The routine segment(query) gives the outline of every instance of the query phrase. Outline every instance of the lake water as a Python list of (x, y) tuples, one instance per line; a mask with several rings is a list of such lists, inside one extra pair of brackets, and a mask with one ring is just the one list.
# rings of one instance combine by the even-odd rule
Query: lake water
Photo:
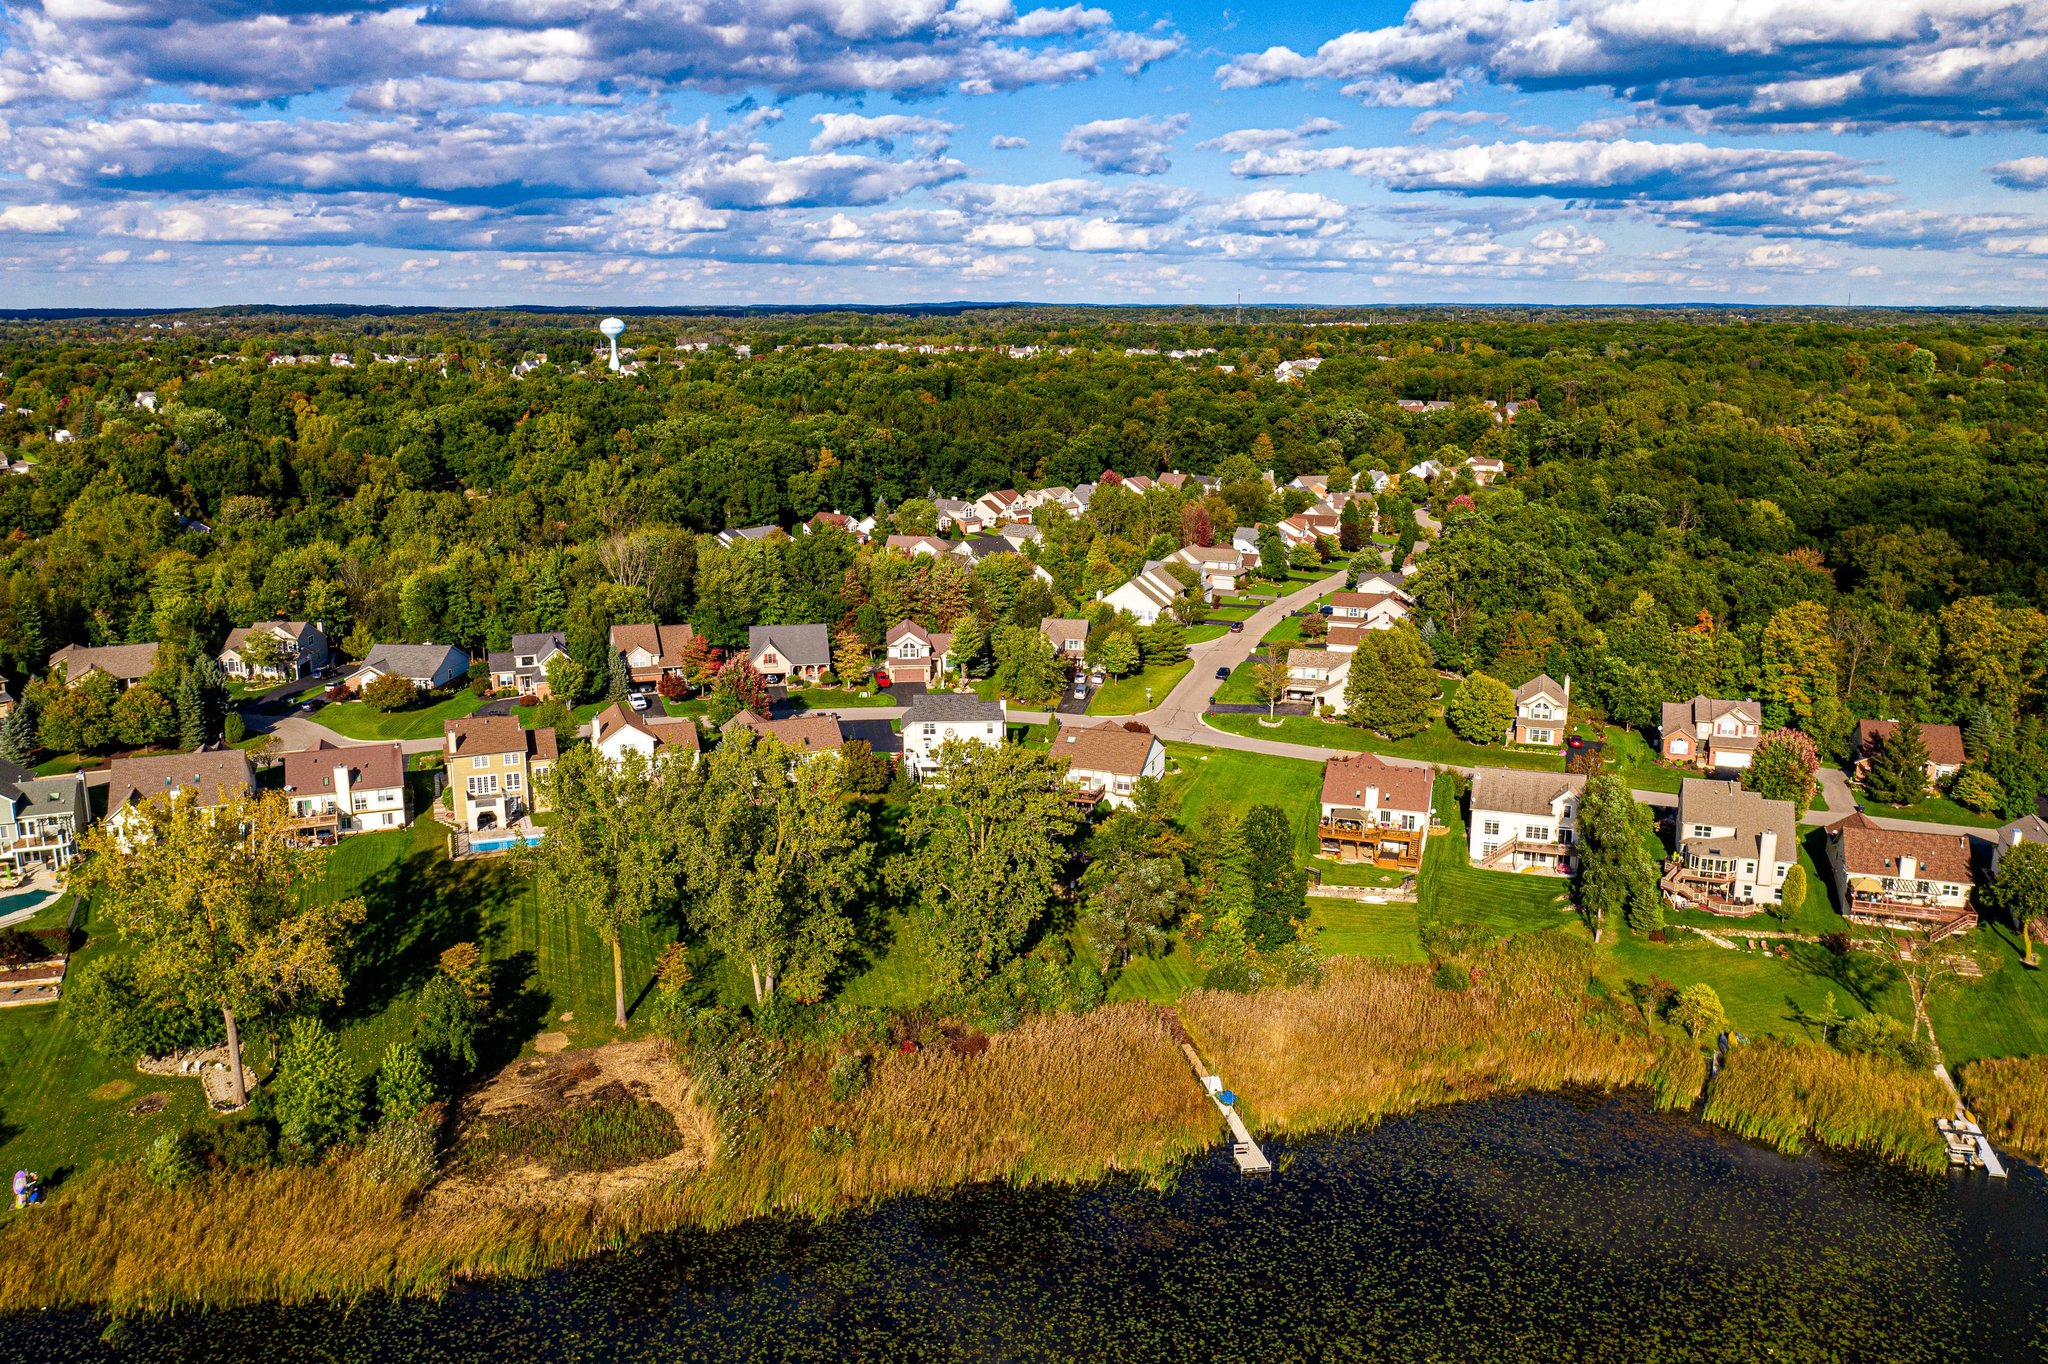
[(1269, 1183), (1241, 1179), (1220, 1151), (1161, 1192), (1119, 1183), (1081, 1189), (977, 1187), (821, 1224), (776, 1221), (722, 1234), (677, 1234), (531, 1281), (476, 1285), (441, 1300), (192, 1314), (129, 1325), (111, 1346), (83, 1313), (0, 1322), (0, 1357), (9, 1360), (403, 1361), (416, 1360), (985, 1360), (2041, 1360), (2048, 1357), (2048, 1179), (2023, 1164), (2002, 1184), (1974, 1175), (1929, 1180), (1862, 1161), (1781, 1157), (1632, 1099), (1529, 1096), (1440, 1109), (1360, 1134), (1269, 1146), (1281, 1168)]

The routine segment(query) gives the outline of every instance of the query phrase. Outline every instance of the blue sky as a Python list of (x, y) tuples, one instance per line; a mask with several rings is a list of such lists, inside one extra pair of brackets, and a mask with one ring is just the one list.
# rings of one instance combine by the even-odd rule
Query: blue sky
[(2048, 0), (1432, 0), (1335, 8), (1302, 4), (1171, 10), (990, 0), (311, 0), (0, 0), (0, 299), (13, 306), (164, 306), (256, 301), (635, 304), (948, 300), (1403, 302), (1409, 301), (2048, 304)]

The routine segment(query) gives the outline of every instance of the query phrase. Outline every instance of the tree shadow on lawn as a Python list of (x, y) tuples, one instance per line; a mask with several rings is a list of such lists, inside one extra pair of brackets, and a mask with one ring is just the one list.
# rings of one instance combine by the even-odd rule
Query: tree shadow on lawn
[(1899, 980), (1899, 970), (1894, 963), (1866, 952), (1853, 951), (1838, 953), (1819, 943), (1799, 942), (1790, 945), (1789, 963), (1804, 973), (1839, 985), (1866, 1010), (1876, 1011), (1878, 999)]
[(538, 981), (538, 956), (533, 950), (521, 950), (491, 963), (489, 970), (492, 1011), (478, 1043), (478, 1074), (490, 1075), (515, 1059), (526, 1043), (543, 1029), (555, 1004), (550, 993)]
[(403, 996), (416, 992), (435, 972), (441, 952), (459, 942), (475, 942), (486, 954), (504, 935), (503, 921), (486, 916), (488, 906), (520, 892), (513, 876), (489, 861), (454, 864), (432, 852), (416, 851), (402, 861), (373, 875), (360, 888), (366, 911), (365, 921), (352, 943), (347, 970), (347, 1017), (352, 1020), (377, 1016)]

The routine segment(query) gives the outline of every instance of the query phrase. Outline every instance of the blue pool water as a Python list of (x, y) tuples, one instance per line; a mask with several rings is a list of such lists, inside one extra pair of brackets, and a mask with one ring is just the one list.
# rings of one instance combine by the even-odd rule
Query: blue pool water
[(506, 850), (519, 845), (536, 846), (542, 841), (543, 835), (500, 834), (486, 837), (471, 836), (467, 844), (471, 852), (493, 852)]
[(4, 916), (30, 907), (39, 903), (48, 897), (49, 891), (38, 889), (24, 891), (0, 896), (0, 916)]

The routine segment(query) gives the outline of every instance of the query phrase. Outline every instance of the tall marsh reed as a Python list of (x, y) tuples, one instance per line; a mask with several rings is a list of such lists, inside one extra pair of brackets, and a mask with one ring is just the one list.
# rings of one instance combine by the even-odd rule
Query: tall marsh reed
[(1993, 1143), (2039, 1163), (2048, 1162), (2048, 1056), (1980, 1060), (1964, 1066), (1959, 1077), (1960, 1088)]
[(1931, 1072), (1907, 1068), (1890, 1059), (1845, 1054), (1825, 1046), (1768, 1039), (1735, 1048), (1712, 1085), (1703, 1114), (1706, 1120), (1793, 1154), (1815, 1143), (1837, 1149), (1869, 1151), (1934, 1173), (1946, 1168), (1946, 1153), (1933, 1121), (1954, 1111), (1953, 1097)]

